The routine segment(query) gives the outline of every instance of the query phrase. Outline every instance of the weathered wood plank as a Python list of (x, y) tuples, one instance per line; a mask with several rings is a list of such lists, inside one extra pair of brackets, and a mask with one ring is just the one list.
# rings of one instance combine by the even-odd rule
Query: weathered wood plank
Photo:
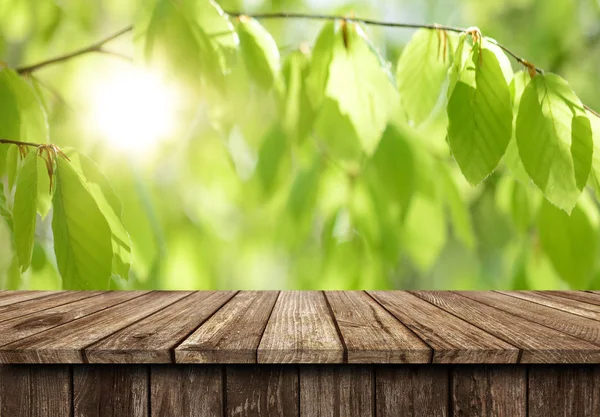
[(307, 366), (300, 367), (300, 417), (309, 417), (341, 416), (348, 417), (366, 417), (373, 416), (373, 400), (374, 396), (373, 387), (373, 366), (361, 365), (341, 365), (337, 366), (325, 365)]
[(15, 318), (42, 311), (54, 307), (71, 303), (79, 300), (86, 299), (96, 296), (103, 292), (97, 291), (95, 292), (91, 291), (87, 292), (81, 291), (62, 291), (60, 292), (55, 292), (41, 298), (36, 298), (20, 302), (17, 304), (5, 305), (0, 307), (0, 322), (6, 321)]
[(41, 367), (28, 365), (0, 365), (0, 417), (55, 417), (70, 416), (72, 411), (71, 375), (68, 366), (60, 366), (50, 365)]
[(283, 366), (265, 365), (244, 365), (240, 366), (228, 365), (226, 372), (226, 405), (225, 416), (230, 417), (293, 417), (298, 416), (299, 395), (298, 390), (298, 370), (295, 366), (287, 365)]
[(5, 306), (14, 304), (33, 299), (41, 298), (57, 293), (56, 291), (4, 291), (0, 293), (0, 306)]
[(142, 293), (112, 292), (108, 292), (89, 299), (85, 299), (74, 302), (67, 305), (62, 305), (24, 316), (16, 318), (0, 323), (0, 344), (5, 345), (70, 322), (100, 311), (141, 295)]
[(263, 292), (241, 292), (231, 299), (228, 303), (178, 346), (175, 350), (176, 362), (181, 363), (255, 363), (257, 359), (257, 349), (278, 295), (277, 291), (265, 291)]
[(458, 417), (493, 417), (497, 416), (516, 417), (525, 417), (527, 413), (527, 385), (526, 370), (524, 366), (493, 366), (478, 365), (474, 366), (466, 366), (454, 367), (451, 372), (452, 390), (452, 415)]
[(411, 417), (431, 416), (444, 417), (448, 416), (449, 402), (449, 385), (448, 367), (441, 365), (396, 365), (392, 366), (375, 366), (376, 390), (376, 417), (394, 417), (398, 416)]
[(257, 355), (259, 363), (343, 363), (344, 351), (326, 301), (322, 292), (315, 292), (287, 291), (281, 293), (276, 303), (259, 346)]
[(219, 417), (224, 416), (223, 397), (223, 367), (216, 365), (152, 365), (151, 370), (151, 415), (163, 417), (182, 417), (186, 416)]
[(373, 291), (368, 293), (373, 297), (406, 326), (429, 345), (433, 350), (433, 363), (516, 363), (519, 355), (519, 350), (513, 346), (491, 335), (463, 320), (409, 293), (402, 291)]
[(74, 417), (149, 417), (148, 402), (149, 395), (148, 388), (148, 379), (149, 371), (146, 365), (80, 365), (73, 368), (73, 383)]
[(347, 349), (347, 362), (352, 363), (428, 363), (431, 358), (432, 350), (422, 341), (368, 295), (363, 292), (337, 291), (329, 291), (325, 293), (332, 310)]
[(598, 320), (600, 320), (600, 305), (594, 305), (585, 301), (588, 297), (596, 298), (600, 298), (592, 294), (583, 292), (572, 292), (577, 295), (572, 298), (566, 297), (567, 292), (534, 291), (497, 291), (508, 296), (518, 298), (570, 313), (580, 316)]
[(520, 362), (525, 363), (600, 363), (600, 347), (556, 330), (543, 326), (473, 300), (452, 292), (430, 291), (410, 291), (433, 304), (508, 342), (522, 350)]
[(573, 416), (584, 417), (596, 417), (600, 415), (600, 368), (596, 366), (558, 366), (530, 366), (529, 371), (529, 382), (528, 386), (529, 398), (529, 417), (569, 417)]
[(195, 330), (209, 317), (234, 296), (236, 292), (196, 292), (191, 295), (180, 300), (166, 307), (155, 314), (133, 324), (92, 345), (84, 350), (89, 363), (167, 363), (174, 362), (174, 347), (184, 338)]
[(525, 319), (538, 323), (588, 341), (600, 345), (600, 322), (590, 319), (572, 314), (546, 306), (496, 292), (482, 291), (468, 291), (459, 293), (463, 296), (504, 311)]
[[(107, 336), (161, 309), (190, 294), (189, 292), (151, 292), (134, 298), (111, 307), (33, 335), (4, 346), (0, 347), (0, 362), (7, 363), (85, 363), (83, 349), (102, 338)], [(57, 319), (50, 316), (52, 320), (62, 321), (60, 314)], [(92, 298), (89, 302), (95, 302), (100, 296)], [(128, 293), (123, 293), (125, 297)], [(30, 324), (35, 326), (35, 322)]]

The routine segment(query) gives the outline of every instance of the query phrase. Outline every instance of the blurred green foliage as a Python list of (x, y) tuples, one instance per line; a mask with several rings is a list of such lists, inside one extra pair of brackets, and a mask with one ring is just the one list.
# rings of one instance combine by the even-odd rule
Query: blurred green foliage
[[(222, 10), (250, 13), (285, 11), (338, 14), (390, 21), (474, 26), (534, 64), (567, 80), (574, 93), (552, 74), (538, 75), (533, 83), (515, 62), (510, 63), (492, 42), (484, 41), (481, 49), (468, 46), (453, 59), (462, 38), (450, 32), (444, 49), (438, 32), (306, 20), (227, 18), (216, 4), (205, 0), (155, 1), (87, 0), (0, 0), (0, 60), (13, 69), (83, 48), (133, 22), (133, 32), (109, 42), (103, 50), (45, 67), (23, 78), (4, 68), (0, 76), (0, 138), (53, 144), (78, 150), (52, 160), (54, 173), (53, 209), (46, 191), (49, 187), (44, 161), (33, 153), (21, 159), (18, 146), (0, 145), (0, 282), (3, 289), (93, 288), (150, 289), (523, 289), (600, 288), (598, 230), (600, 151), (592, 153), (592, 130), (600, 133), (600, 121), (580, 110), (581, 102), (600, 110), (600, 2), (596, 0), (400, 0), (379, 2), (291, 0), (239, 2), (219, 1)], [(129, 90), (150, 68), (170, 94), (150, 95), (151, 83)], [(493, 124), (493, 142), (481, 141), (476, 128)], [(163, 110), (170, 112), (168, 128), (156, 124)], [(569, 105), (579, 114), (564, 116)], [(541, 148), (538, 133), (549, 141)]]

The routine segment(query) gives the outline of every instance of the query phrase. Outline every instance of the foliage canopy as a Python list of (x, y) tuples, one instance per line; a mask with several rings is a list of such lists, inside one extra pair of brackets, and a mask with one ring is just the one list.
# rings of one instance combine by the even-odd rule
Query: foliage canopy
[[(595, 195), (600, 189), (600, 120), (560, 75), (539, 70), (514, 54), (475, 28), (425, 27), (417, 30), (392, 66), (362, 23), (352, 18), (325, 20), (314, 42), (285, 52), (262, 22), (246, 15), (226, 14), (214, 0), (157, 0), (145, 3), (133, 24), (135, 64), (158, 70), (172, 85), (185, 86), (193, 120), (191, 132), (161, 149), (152, 169), (80, 141), (64, 141), (52, 128), (63, 106), (37, 77), (38, 67), (0, 67), (0, 278), (3, 288), (59, 287), (64, 289), (261, 287), (300, 288), (483, 287), (524, 288), (554, 287), (597, 288), (598, 206)], [(451, 258), (476, 259), (476, 275), (499, 276), (498, 280), (433, 282), (419, 279), (439, 275), (439, 268), (457, 268)], [(541, 281), (536, 277), (549, 271), (555, 281)], [(106, 52), (103, 42), (87, 52)], [(84, 153), (100, 161), (102, 169)], [(257, 278), (243, 279), (245, 272)]]

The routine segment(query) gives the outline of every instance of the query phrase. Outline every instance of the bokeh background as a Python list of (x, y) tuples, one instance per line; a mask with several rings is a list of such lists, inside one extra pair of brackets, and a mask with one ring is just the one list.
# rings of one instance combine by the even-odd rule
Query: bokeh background
[[(456, 171), (451, 173), (469, 213), (473, 243), (457, 238), (444, 207), (417, 212), (407, 224), (382, 225), (377, 219), (386, 202), (365, 201), (360, 215), (345, 209), (343, 202), (348, 182), (333, 168), (320, 178), (310, 203), (289, 209), (289, 196), (297, 175), (292, 169), (279, 176), (275, 191), (267, 195), (255, 177), (260, 146), (272, 122), (281, 116), (271, 97), (241, 89), (239, 96), (228, 104), (237, 110), (238, 126), (225, 132), (213, 125), (211, 101), (191, 91), (178, 77), (160, 74), (115, 55), (137, 58), (136, 41), (130, 32), (105, 46), (114, 54), (89, 54), (34, 73), (43, 87), (53, 143), (62, 147), (73, 146), (96, 161), (110, 180), (124, 205), (123, 219), (133, 241), (133, 266), (129, 280), (120, 284), (124, 288), (203, 289), (363, 289), (419, 288), (423, 289), (568, 288), (538, 243), (535, 227), (520, 226), (519, 216), (531, 216), (541, 197), (534, 188), (523, 188), (521, 199), (527, 202), (515, 214), (513, 179), (498, 173), (477, 188), (469, 187)], [(353, 1), (336, 0), (220, 1), (223, 10), (249, 13), (282, 11), (338, 14), (400, 22), (436, 23), (466, 27), (474, 25), (538, 66), (564, 76), (585, 104), (600, 110), (600, 0), (399, 0)], [(0, 0), (0, 60), (13, 67), (34, 63), (88, 45), (136, 21), (143, 6), (141, 1), (105, 0)], [(23, 288), (61, 288), (51, 249), (50, 219), (39, 225), (32, 269), (24, 276)], [(318, 21), (280, 19), (261, 21), (277, 41), (282, 58), (306, 45), (312, 45), (323, 23)], [(365, 28), (375, 45), (394, 68), (402, 49), (415, 31), (371, 26)], [(597, 248), (598, 225), (597, 204), (592, 200), (589, 221), (593, 238), (580, 244)], [(425, 134), (430, 152), (447, 152), (442, 131)], [(589, 289), (600, 287), (597, 264), (590, 271)], [(382, 239), (368, 239), (370, 224)]]

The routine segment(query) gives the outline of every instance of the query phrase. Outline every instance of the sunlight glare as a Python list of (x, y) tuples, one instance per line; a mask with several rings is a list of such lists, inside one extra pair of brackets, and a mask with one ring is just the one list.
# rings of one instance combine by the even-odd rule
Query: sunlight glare
[(164, 83), (160, 76), (146, 70), (131, 66), (129, 69), (110, 72), (98, 78), (92, 87), (90, 99), (92, 124), (93, 128), (100, 134), (110, 148), (126, 152), (133, 151), (144, 154), (156, 149), (159, 143), (174, 132), (177, 109), (178, 95)]

